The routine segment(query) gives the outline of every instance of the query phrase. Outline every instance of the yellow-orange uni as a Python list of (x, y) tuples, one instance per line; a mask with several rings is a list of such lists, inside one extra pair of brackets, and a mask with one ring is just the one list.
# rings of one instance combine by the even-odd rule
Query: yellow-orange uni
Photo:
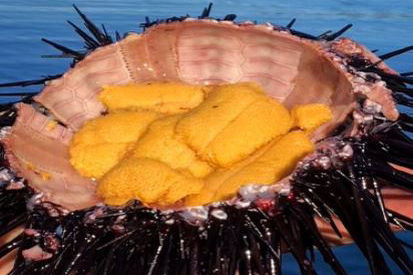
[(69, 152), (71, 164), (85, 177), (91, 177), (99, 179), (123, 158), (129, 147), (133, 145), (139, 137), (146, 129), (149, 124), (160, 116), (158, 113), (150, 111), (137, 111), (131, 112), (119, 111), (121, 112), (111, 113), (88, 122), (77, 132), (71, 141)]
[(176, 132), (203, 159), (219, 167), (228, 167), (237, 162), (243, 159), (271, 140), (287, 133), (292, 126), (292, 120), (287, 109), (277, 101), (272, 99), (265, 95), (263, 90), (259, 86), (247, 83), (242, 84), (222, 85), (217, 88), (201, 105), (189, 112), (183, 115), (182, 119), (177, 123)]
[(194, 86), (177, 83), (149, 83), (106, 87), (99, 96), (107, 108), (109, 114), (86, 123), (80, 131), (75, 134), (70, 147), (71, 163), (84, 176), (97, 178), (99, 182), (97, 193), (110, 205), (121, 205), (133, 199), (137, 199), (147, 204), (168, 206), (181, 202), (188, 206), (196, 206), (227, 199), (235, 195), (239, 188), (248, 184), (270, 184), (275, 183), (290, 173), (300, 159), (314, 150), (314, 146), (308, 135), (322, 124), (328, 122), (332, 117), (330, 109), (323, 104), (316, 104), (297, 106), (290, 112), (279, 102), (266, 96), (261, 87), (252, 83), (243, 83), (212, 86)]
[(209, 91), (209, 86), (196, 86), (179, 83), (143, 83), (141, 84), (134, 84), (122, 86), (105, 86), (99, 97), (102, 102), (107, 108), (109, 112), (121, 109), (133, 110), (140, 109), (146, 109), (166, 114), (175, 114), (185, 112), (199, 105), (204, 99), (205, 94)]
[(147, 204), (156, 203), (162, 205), (172, 204), (190, 194), (199, 193), (203, 186), (203, 181), (190, 176), (187, 176), (173, 169), (165, 163), (147, 158), (127, 158), (119, 163), (116, 167), (106, 174), (100, 183), (98, 193), (105, 198), (106, 203), (113, 205), (121, 205), (136, 197)]
[(145, 134), (136, 144), (132, 152), (133, 157), (141, 157), (149, 158), (163, 162), (167, 164), (172, 168), (184, 173), (188, 173), (193, 176), (200, 178), (204, 177), (213, 171), (213, 167), (206, 162), (201, 160), (197, 157), (196, 152), (191, 149), (187, 145), (179, 136), (175, 134), (175, 128), (177, 123), (181, 118), (181, 116), (177, 115), (158, 120), (151, 124)]

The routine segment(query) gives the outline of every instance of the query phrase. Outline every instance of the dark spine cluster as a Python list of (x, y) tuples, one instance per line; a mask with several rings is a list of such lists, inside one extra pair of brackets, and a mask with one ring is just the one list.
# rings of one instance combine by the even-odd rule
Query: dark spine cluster
[[(17, 177), (13, 172), (9, 170), (9, 165), (6, 160), (4, 148), (0, 144), (0, 173), (6, 175), (0, 179), (0, 238), (20, 226), (25, 225), (29, 214), (26, 207), (27, 201), (33, 193), (31, 190), (22, 183), (23, 180)], [(16, 109), (11, 105), (0, 106), (0, 128), (12, 125), (16, 118)], [(20, 236), (3, 245), (0, 248), (0, 258), (6, 255), (20, 246), (23, 237)]]
[[(392, 231), (389, 224), (399, 225), (404, 224), (407, 229), (411, 228), (411, 220), (406, 217), (393, 215), (384, 206), (381, 191), (383, 179), (391, 180), (395, 182), (388, 182), (389, 186), (396, 184), (411, 191), (413, 180), (413, 176), (403, 182), (398, 182), (395, 176), (387, 178), (387, 170), (396, 173), (387, 163), (386, 159), (373, 157), (374, 149), (370, 148), (369, 137), (361, 140), (348, 140), (354, 150), (352, 160), (340, 163), (326, 170), (320, 169), (316, 163), (307, 163), (298, 170), (294, 176), (294, 190), (297, 196), (310, 203), (316, 212), (335, 227), (332, 217), (337, 217), (343, 224), (368, 261), (372, 274), (391, 274), (383, 255), (383, 251), (389, 255), (406, 274), (411, 274), (413, 270), (413, 264), (401, 244)], [(404, 172), (396, 172), (401, 174)]]
[[(256, 204), (242, 210), (231, 206), (220, 206), (220, 210), (227, 214), (225, 219), (211, 216), (202, 226), (189, 224), (175, 213), (170, 215), (161, 214), (157, 211), (143, 207), (137, 203), (123, 209), (97, 208), (72, 213), (65, 217), (51, 218), (46, 210), (39, 205), (31, 215), (28, 227), (38, 233), (34, 236), (25, 236), (22, 241), (20, 252), (39, 244), (45, 252), (54, 254), (53, 258), (42, 261), (27, 261), (20, 253), (13, 274), (144, 274), (182, 274), (195, 275), (212, 274), (245, 275), (249, 274), (272, 275), (281, 273), (282, 252), (292, 252), (304, 274), (317, 274), (313, 268), (313, 259), (308, 256), (313, 253), (313, 248), (318, 248), (327, 262), (337, 274), (345, 274), (344, 270), (318, 231), (314, 221), (312, 208), (289, 197), (281, 196), (264, 209)], [(52, 243), (59, 243), (58, 248), (51, 249), (47, 241), (51, 236), (57, 240)]]

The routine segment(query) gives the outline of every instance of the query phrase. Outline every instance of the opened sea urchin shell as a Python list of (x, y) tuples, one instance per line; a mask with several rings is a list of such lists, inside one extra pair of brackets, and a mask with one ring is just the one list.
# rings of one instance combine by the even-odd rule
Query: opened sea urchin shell
[[(103, 85), (116, 85), (134, 82), (165, 81), (180, 81), (191, 84), (206, 84), (233, 83), (249, 81), (260, 83), (270, 95), (288, 106), (311, 103), (324, 103), (333, 110), (334, 120), (314, 135), (316, 140), (327, 136), (338, 124), (342, 123), (354, 107), (353, 103), (357, 92), (362, 91), (366, 96), (378, 101), (390, 96), (389, 89), (379, 83), (359, 83), (359, 77), (351, 74), (344, 58), (339, 57), (342, 43), (348, 43), (347, 40), (328, 43), (317, 43), (297, 37), (268, 25), (236, 24), (231, 22), (204, 19), (157, 25), (142, 34), (131, 34), (119, 42), (97, 49), (60, 78), (50, 81), (35, 100), (44, 106), (62, 123), (72, 130), (76, 130), (86, 121), (102, 114), (106, 110), (96, 97)], [(84, 182), (70, 166), (65, 148), (54, 149), (53, 144), (64, 147), (68, 145), (59, 140), (50, 140), (42, 147), (41, 140), (60, 130), (61, 125), (49, 131), (43, 128), (46, 123), (41, 124), (31, 123), (42, 116), (34, 110), (32, 116), (25, 115), (29, 107), (21, 105), (19, 118), (6, 142), (6, 150), (14, 157), (9, 157), (13, 168), (30, 181), (33, 187), (46, 194), (47, 199), (72, 210), (89, 206), (90, 197), (69, 198), (68, 194), (80, 192), (72, 189), (82, 185), (87, 189), (94, 184)], [(397, 112), (391, 97), (381, 105), (386, 110), (389, 119), (397, 119)], [(70, 206), (55, 198), (63, 191), (72, 205), (76, 201), (80, 207)], [(33, 150), (39, 148), (38, 152), (18, 149), (24, 147), (20, 140), (30, 145)], [(51, 186), (59, 186), (66, 181), (65, 187), (60, 190), (49, 190)], [(36, 176), (36, 169), (27, 164), (39, 165), (41, 171)], [(41, 173), (51, 175), (46, 181)], [(57, 168), (60, 161), (66, 168)], [(362, 49), (364, 55), (372, 54)]]
[[(43, 274), (280, 274), (281, 244), (293, 253), (303, 273), (314, 274), (314, 269), (305, 252), (317, 247), (336, 273), (346, 273), (321, 235), (315, 223), (316, 214), (329, 222), (339, 236), (333, 217), (338, 218), (369, 261), (373, 273), (381, 274), (390, 272), (382, 257), (382, 249), (407, 273), (413, 272), (413, 264), (390, 228), (390, 222), (410, 229), (412, 224), (409, 218), (384, 207), (379, 180), (387, 180), (387, 185), (413, 189), (413, 177), (388, 163), (411, 168), (413, 161), (404, 151), (413, 151), (413, 143), (401, 130), (402, 125), (410, 125), (412, 118), (398, 112), (394, 98), (411, 105), (411, 100), (402, 93), (411, 92), (405, 85), (412, 79), (400, 75), (385, 65), (380, 58), (350, 39), (336, 39), (335, 35), (318, 39), (287, 28), (249, 23), (235, 23), (231, 20), (204, 19), (208, 14), (199, 19), (175, 18), (156, 24), (149, 23), (143, 34), (131, 34), (114, 43), (80, 12), (94, 38), (76, 29), (86, 41), (86, 46), (95, 49), (85, 56), (49, 41), (55, 47), (74, 56), (76, 65), (59, 78), (47, 82), (43, 91), (32, 100), (13, 106), (4, 106), (2, 120), (4, 134), (3, 143), (6, 153), (3, 175), (9, 178), (0, 196), (10, 196), (9, 190), (17, 180), (14, 174), (25, 179), (30, 188), (19, 186), (35, 193), (29, 203), (28, 230), (0, 250), (0, 256), (20, 246), (18, 258), (12, 274), (36, 273)], [(312, 137), (319, 149), (300, 163), (291, 177), (273, 186), (246, 186), (230, 201), (176, 211), (161, 211), (147, 208), (136, 202), (121, 208), (103, 206), (95, 196), (95, 181), (82, 178), (69, 164), (67, 144), (72, 134), (87, 121), (103, 114), (106, 110), (96, 97), (103, 86), (152, 81), (179, 81), (191, 84), (213, 84), (249, 81), (260, 83), (269, 95), (289, 107), (299, 104), (320, 103), (328, 105), (333, 112), (333, 121), (319, 129)], [(9, 231), (22, 222), (8, 218), (4, 220)], [(14, 115), (18, 118), (10, 123), (7, 118)], [(21, 213), (23, 222), (27, 214), (21, 209)], [(17, 194), (15, 198), (23, 200), (24, 196)], [(389, 148), (395, 153), (386, 155)]]

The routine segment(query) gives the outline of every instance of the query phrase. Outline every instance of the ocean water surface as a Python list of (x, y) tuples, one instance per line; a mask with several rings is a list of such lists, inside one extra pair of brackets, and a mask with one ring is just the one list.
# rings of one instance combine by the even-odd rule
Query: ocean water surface
[[(58, 54), (55, 50), (40, 41), (42, 37), (61, 43), (75, 49), (81, 49), (82, 45), (65, 20), (81, 23), (70, 4), (76, 3), (94, 22), (104, 23), (110, 33), (117, 31), (124, 33), (128, 31), (140, 31), (139, 24), (148, 16), (152, 19), (189, 14), (197, 17), (209, 1), (193, 0), (145, 0), (114, 0), (110, 1), (96, 0), (81, 1), (77, 0), (62, 0), (58, 1), (44, 0), (22, 0), (4, 1), (0, 2), (0, 82), (7, 82), (39, 78), (39, 76), (58, 74), (68, 69), (69, 60), (40, 58), (41, 55)], [(230, 13), (238, 14), (237, 20), (255, 20), (259, 22), (270, 22), (280, 25), (285, 25), (293, 18), (298, 18), (294, 27), (298, 30), (318, 35), (328, 30), (337, 30), (351, 22), (355, 26), (345, 34), (372, 49), (379, 49), (379, 54), (413, 44), (413, 1), (357, 0), (339, 0), (335, 1), (315, 0), (293, 0), (283, 1), (266, 0), (246, 1), (218, 0), (213, 5), (212, 16), (223, 16)], [(368, 267), (361, 254), (353, 244), (334, 249), (350, 274), (368, 274)], [(387, 63), (400, 72), (413, 71), (413, 53), (408, 53), (400, 57), (393, 58)], [(298, 274), (299, 272), (291, 255), (286, 255), (283, 260), (284, 274)], [(321, 256), (317, 254), (317, 267), (321, 275), (333, 273), (323, 262)], [(400, 238), (413, 243), (413, 233), (398, 233)], [(26, 87), (19, 90), (38, 92), (39, 87)], [(393, 274), (403, 274), (396, 267), (392, 265)], [(16, 100), (16, 98), (8, 98), (3, 100)], [(9, 92), (6, 88), (0, 91)], [(413, 256), (413, 251), (407, 251)]]

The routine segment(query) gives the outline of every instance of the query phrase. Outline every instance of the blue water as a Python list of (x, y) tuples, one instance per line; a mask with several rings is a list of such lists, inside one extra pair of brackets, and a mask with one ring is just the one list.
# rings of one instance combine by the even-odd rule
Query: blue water
[[(146, 15), (153, 19), (185, 14), (198, 15), (208, 1), (195, 0), (163, 1), (116, 0), (111, 1), (95, 0), (82, 1), (78, 0), (62, 0), (58, 1), (44, 0), (19, 0), (9, 1), (1, 0), (0, 5), (0, 83), (28, 79), (35, 79), (44, 74), (52, 75), (66, 70), (68, 66), (67, 60), (57, 59), (41, 59), (41, 55), (57, 53), (39, 40), (43, 36), (76, 49), (81, 49), (80, 41), (65, 22), (68, 19), (76, 22), (80, 21), (71, 7), (72, 2), (76, 4), (96, 22), (105, 23), (110, 33), (116, 30), (121, 33), (132, 30), (139, 30), (139, 23), (143, 21)], [(413, 44), (413, 1), (355, 0), (326, 1), (322, 0), (296, 0), (280, 1), (268, 0), (244, 1), (216, 0), (212, 15), (221, 16), (230, 13), (236, 13), (239, 20), (256, 20), (260, 22), (273, 22), (281, 25), (286, 24), (295, 16), (298, 20), (294, 28), (314, 34), (320, 34), (329, 29), (336, 30), (348, 23), (356, 25), (345, 34), (359, 41), (372, 49), (379, 49), (381, 53)], [(362, 256), (352, 244), (334, 249), (350, 274), (367, 274), (368, 270)], [(387, 63), (399, 71), (413, 71), (413, 52), (400, 57), (394, 58)], [(287, 255), (284, 261), (284, 274), (295, 274), (299, 273), (291, 256)], [(320, 260), (317, 266), (321, 274), (332, 274), (331, 270), (323, 263), (318, 254)], [(398, 236), (413, 243), (413, 233), (402, 233)], [(36, 91), (35, 86), (22, 89), (28, 91)], [(393, 265), (394, 274), (403, 274)], [(413, 256), (413, 252), (408, 252)]]

